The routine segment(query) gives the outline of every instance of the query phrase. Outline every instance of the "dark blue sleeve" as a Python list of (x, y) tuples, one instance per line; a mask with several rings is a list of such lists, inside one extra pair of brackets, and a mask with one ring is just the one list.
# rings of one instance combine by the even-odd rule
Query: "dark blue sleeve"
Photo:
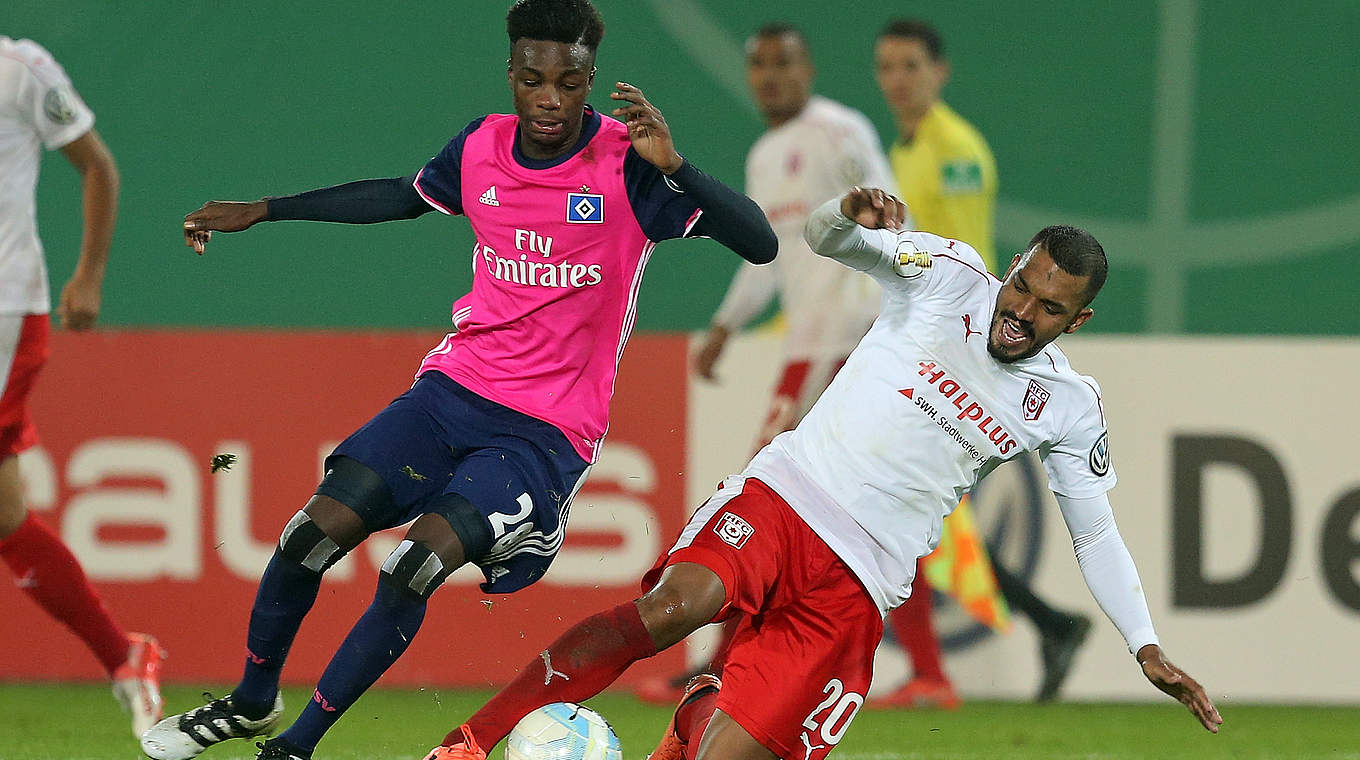
[(624, 179), (631, 206), (641, 228), (650, 240), (657, 241), (684, 237), (689, 231), (699, 207), (697, 201), (668, 180), (663, 173), (652, 164), (644, 159), (630, 147), (624, 158)]
[(678, 170), (668, 177), (630, 148), (624, 162), (625, 182), (636, 217), (648, 238), (657, 241), (684, 236), (711, 237), (752, 263), (763, 264), (773, 260), (777, 251), (777, 239), (760, 207), (751, 199), (701, 171), (686, 159)]
[(446, 145), (437, 155), (428, 161), (418, 174), (415, 183), (416, 189), (424, 200), (436, 209), (448, 214), (454, 215), (462, 213), (461, 198), (461, 161), (464, 144), (468, 135), (480, 127), (485, 117), (480, 117), (471, 122)]

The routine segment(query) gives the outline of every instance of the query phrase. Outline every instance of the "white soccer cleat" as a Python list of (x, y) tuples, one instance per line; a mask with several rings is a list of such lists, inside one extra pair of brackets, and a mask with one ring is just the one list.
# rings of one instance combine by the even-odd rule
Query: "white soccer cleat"
[(139, 737), (149, 728), (163, 717), (163, 705), (159, 687), (161, 666), (167, 654), (153, 636), (135, 633), (128, 635), (131, 643), (127, 660), (114, 671), (112, 678), (112, 691), (115, 697), (131, 716), (131, 725), (134, 735)]
[(281, 694), (277, 696), (272, 710), (264, 718), (252, 720), (235, 712), (230, 702), (230, 695), (216, 699), (205, 693), (210, 700), (207, 704), (188, 712), (168, 717), (152, 726), (141, 735), (141, 750), (153, 760), (186, 760), (195, 757), (208, 747), (228, 739), (253, 737), (267, 733), (282, 714), (283, 702)]

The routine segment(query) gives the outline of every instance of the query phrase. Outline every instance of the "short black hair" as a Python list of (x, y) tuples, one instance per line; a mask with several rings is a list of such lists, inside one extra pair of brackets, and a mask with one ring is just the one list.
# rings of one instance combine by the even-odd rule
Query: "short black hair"
[(787, 22), (778, 21), (767, 23), (758, 28), (752, 36), (750, 40), (771, 39), (778, 39), (785, 36), (791, 36), (798, 42), (807, 58), (811, 60), (811, 50), (810, 45), (806, 37), (799, 28)]
[(942, 60), (945, 55), (944, 41), (937, 29), (927, 22), (917, 19), (904, 19), (900, 18), (889, 21), (879, 33), (878, 38), (889, 37), (901, 37), (911, 39), (916, 39), (922, 42), (931, 58), (936, 61)]
[(542, 40), (571, 44), (581, 44), (593, 52), (597, 50), (604, 33), (604, 23), (602, 17), (589, 0), (517, 0), (507, 14), (506, 20), (508, 37), (512, 46), (520, 39)]
[(1031, 250), (1038, 246), (1042, 247), (1061, 270), (1074, 276), (1089, 278), (1086, 293), (1086, 305), (1094, 298), (1103, 286), (1108, 272), (1107, 258), (1102, 246), (1093, 235), (1081, 228), (1068, 225), (1052, 225), (1044, 228), (1034, 235), (1029, 244)]
[(796, 38), (805, 48), (809, 47), (807, 39), (800, 29), (790, 23), (781, 21), (767, 23), (758, 28), (752, 36), (756, 38), (775, 38), (790, 35)]

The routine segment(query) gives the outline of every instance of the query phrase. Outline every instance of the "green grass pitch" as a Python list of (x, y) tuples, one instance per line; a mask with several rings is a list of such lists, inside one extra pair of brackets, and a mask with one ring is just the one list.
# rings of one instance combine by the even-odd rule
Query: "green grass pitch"
[[(1226, 723), (1220, 736), (1208, 735), (1177, 703), (1157, 704), (1061, 704), (1044, 706), (974, 701), (956, 712), (862, 711), (831, 758), (843, 760), (1118, 760), (1180, 758), (1199, 760), (1360, 760), (1360, 708), (1219, 704)], [(122, 715), (105, 687), (96, 685), (0, 684), (0, 760), (133, 760), (141, 755)], [(484, 701), (488, 692), (431, 690), (375, 690), (367, 695), (345, 716), (318, 749), (316, 760), (418, 760), (450, 729)], [(623, 694), (605, 694), (589, 703), (610, 721), (621, 737), (625, 760), (641, 760), (653, 749), (669, 717), (670, 709), (646, 706)], [(205, 752), (203, 760), (253, 760), (254, 744), (235, 740)], [(167, 706), (175, 712), (201, 703), (198, 691), (175, 686), (167, 690)], [(309, 695), (307, 690), (288, 690), (286, 718), (293, 717)], [(491, 757), (504, 757), (499, 747)]]

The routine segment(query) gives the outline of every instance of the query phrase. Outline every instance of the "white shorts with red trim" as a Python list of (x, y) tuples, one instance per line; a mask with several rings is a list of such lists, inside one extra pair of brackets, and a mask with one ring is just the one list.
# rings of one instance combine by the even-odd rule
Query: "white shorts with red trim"
[(24, 451), (38, 442), (38, 436), (29, 411), (27, 401), (40, 370), (48, 357), (50, 322), (47, 314), (0, 315), (0, 385), (0, 460)]
[(756, 451), (764, 447), (778, 434), (794, 428), (821, 394), (829, 385), (846, 361), (848, 357), (841, 357), (834, 361), (803, 359), (791, 360), (786, 363), (777, 382), (771, 402), (757, 440)]

